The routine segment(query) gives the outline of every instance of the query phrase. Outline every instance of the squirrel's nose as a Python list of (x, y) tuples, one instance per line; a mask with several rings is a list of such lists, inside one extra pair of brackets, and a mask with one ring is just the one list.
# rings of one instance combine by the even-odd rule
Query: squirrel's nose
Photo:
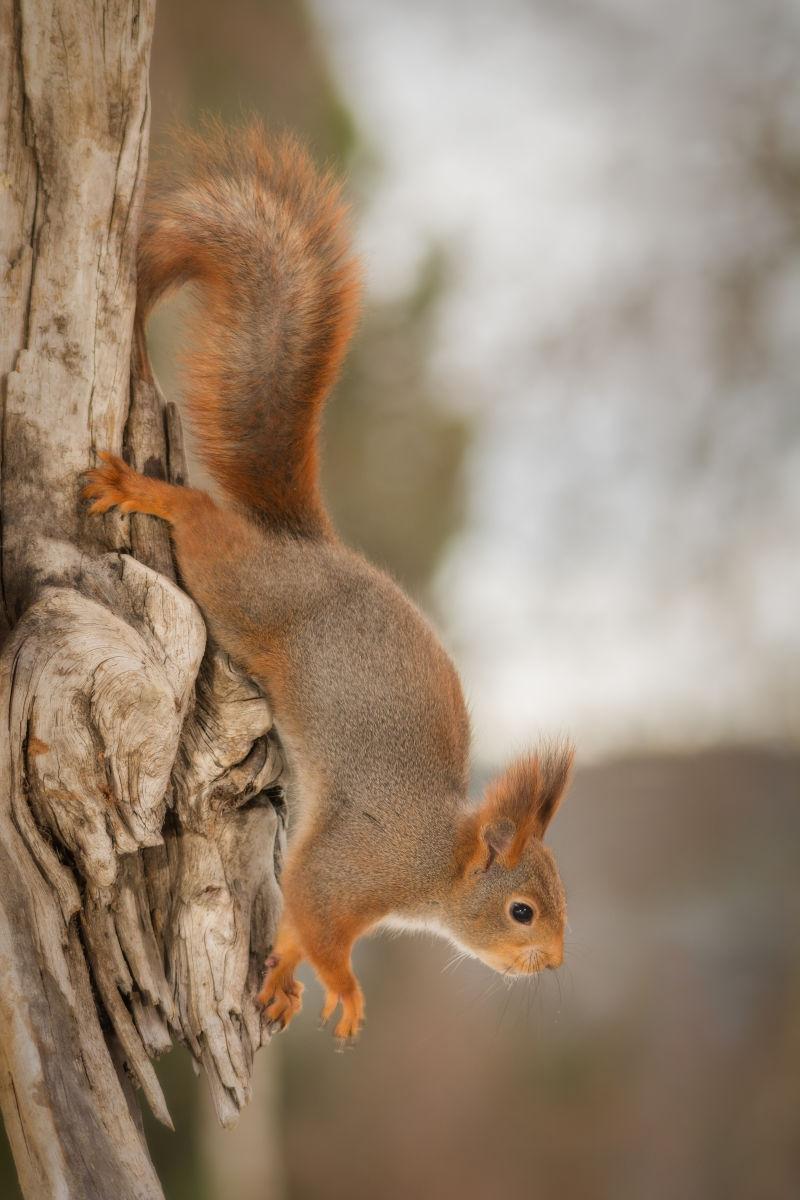
[(549, 950), (549, 960), (547, 964), (548, 969), (556, 969), (562, 965), (563, 961), (563, 940)]

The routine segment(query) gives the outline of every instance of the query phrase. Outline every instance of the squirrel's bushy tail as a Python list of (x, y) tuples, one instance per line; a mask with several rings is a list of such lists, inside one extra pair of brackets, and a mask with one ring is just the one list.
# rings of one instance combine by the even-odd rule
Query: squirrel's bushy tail
[(228, 494), (273, 526), (314, 537), (329, 529), (319, 490), (318, 432), (322, 406), (340, 367), (357, 319), (360, 289), (358, 264), (351, 251), (340, 187), (330, 174), (319, 173), (302, 147), (289, 135), (268, 140), (259, 122), (232, 131), (210, 122), (201, 134), (180, 134), (176, 158), (154, 172), (148, 192), (139, 251), (139, 304), (144, 316), (172, 286), (195, 281), (202, 289), (188, 339), (186, 400), (201, 456), (215, 479)]

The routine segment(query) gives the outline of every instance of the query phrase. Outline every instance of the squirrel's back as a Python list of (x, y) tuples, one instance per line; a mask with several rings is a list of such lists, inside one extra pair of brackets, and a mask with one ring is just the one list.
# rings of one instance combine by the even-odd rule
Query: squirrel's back
[(201, 135), (183, 134), (173, 160), (152, 172), (138, 253), (140, 308), (144, 316), (168, 289), (189, 281), (203, 289), (188, 339), (186, 399), (200, 454), (214, 478), (229, 495), (270, 526), (313, 537), (323, 535), (330, 529), (319, 491), (318, 434), (322, 406), (337, 375), (357, 319), (360, 292), (358, 264), (351, 251), (340, 187), (330, 174), (318, 172), (301, 146), (290, 135), (268, 140), (261, 124), (253, 121), (238, 131), (210, 123)]

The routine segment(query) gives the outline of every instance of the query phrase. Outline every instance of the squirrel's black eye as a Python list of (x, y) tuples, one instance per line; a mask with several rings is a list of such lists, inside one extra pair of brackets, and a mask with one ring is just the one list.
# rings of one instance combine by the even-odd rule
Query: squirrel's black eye
[(534, 910), (530, 905), (520, 902), (514, 902), (510, 908), (510, 914), (515, 921), (524, 924), (531, 924), (534, 917)]

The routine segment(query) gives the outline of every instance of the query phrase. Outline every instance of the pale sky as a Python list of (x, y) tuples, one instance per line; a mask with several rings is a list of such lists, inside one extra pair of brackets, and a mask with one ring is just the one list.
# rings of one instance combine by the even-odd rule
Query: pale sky
[(470, 699), (479, 756), (492, 761), (540, 732), (571, 731), (587, 757), (642, 747), (796, 740), (800, 725), (799, 559), (800, 503), (797, 330), (800, 307), (800, 232), (774, 163), (800, 164), (800, 88), (796, 63), (800, 14), (793, 3), (658, 3), (653, 0), (591, 2), (314, 0), (339, 83), (382, 170), (357, 219), (374, 297), (404, 290), (433, 241), (450, 249), (456, 268), (443, 308), (435, 365), (444, 403), (466, 405), (478, 427), (469, 468), (468, 524), (441, 567), (436, 593)]

